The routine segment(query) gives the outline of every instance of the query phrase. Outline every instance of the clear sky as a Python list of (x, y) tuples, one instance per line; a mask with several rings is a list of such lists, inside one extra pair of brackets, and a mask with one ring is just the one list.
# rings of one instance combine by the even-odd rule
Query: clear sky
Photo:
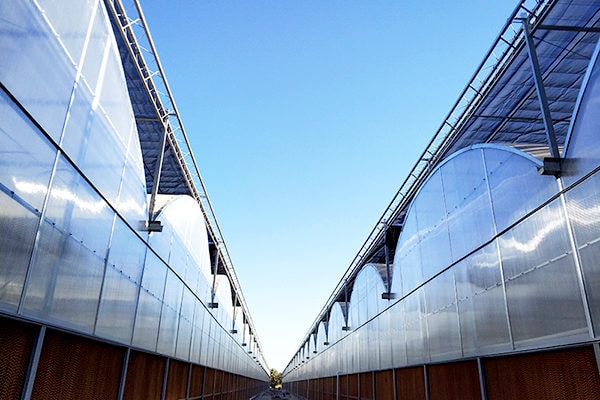
[(516, 0), (429, 1), (417, 0), (373, 1), (253, 0), (141, 0), (143, 10), (227, 245), (269, 367), (283, 371), (321, 309), (423, 149), (443, 121), (515, 6)]

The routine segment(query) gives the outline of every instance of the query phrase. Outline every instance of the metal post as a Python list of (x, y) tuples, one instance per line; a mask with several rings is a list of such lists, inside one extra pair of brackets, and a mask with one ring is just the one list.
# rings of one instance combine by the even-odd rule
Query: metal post
[(371, 372), (372, 376), (372, 390), (371, 395), (373, 399), (375, 399), (377, 398), (376, 387), (376, 375), (375, 371), (373, 371)]
[[(152, 192), (149, 204), (147, 228), (150, 231), (162, 231), (162, 226), (159, 222), (155, 221), (155, 205), (160, 183), (160, 179), (164, 157), (164, 154), (168, 132), (168, 120), (163, 122), (164, 128), (161, 142), (158, 148), (158, 153), (153, 178)], [(168, 117), (169, 113), (165, 116)]]
[(427, 365), (424, 365), (423, 368), (425, 392), (425, 398), (426, 400), (430, 400), (429, 378), (428, 375), (428, 369)]
[(233, 334), (237, 334), (238, 332), (237, 325), (236, 327), (237, 309), (238, 308), (236, 305), (238, 301), (237, 294), (236, 292), (234, 299), (232, 326), (232, 328), (230, 332)]
[(481, 358), (477, 358), (478, 373), (479, 375), (480, 387), (481, 399), (483, 400), (487, 400), (487, 394), (486, 383), (485, 372), (482, 360)]
[(342, 331), (350, 331), (350, 327), (348, 323), (349, 322), (348, 313), (348, 300), (349, 302), (348, 295), (348, 283), (346, 280), (344, 288), (345, 293), (344, 297), (345, 303), (345, 305), (343, 309), (344, 313), (343, 311), (345, 322), (345, 326), (342, 327)]
[(40, 358), (46, 331), (46, 326), (42, 325), (39, 331), (35, 342), (32, 351), (28, 370), (26, 375), (21, 398), (23, 400), (30, 400), (36, 376)]
[(386, 271), (386, 275), (387, 279), (386, 283), (387, 291), (389, 294), (391, 291), (390, 268), (389, 257), (389, 251), (388, 247), (387, 242), (387, 240), (384, 246), (385, 257)]
[(216, 282), (216, 278), (218, 270), (220, 254), (217, 250), (216, 254), (215, 263), (212, 273), (213, 273), (213, 278), (211, 294), (211, 299), (207, 306), (210, 309), (218, 308), (218, 302), (215, 301), (215, 297), (216, 293), (215, 294)]
[(597, 342), (593, 344), (593, 348), (594, 350), (597, 367), (597, 372), (600, 373), (600, 343)]
[(127, 347), (125, 353), (124, 357), (119, 386), (117, 397), (118, 400), (122, 400), (123, 398), (126, 381), (127, 372), (131, 349)]
[(340, 400), (340, 372), (342, 371), (337, 371), (336, 374), (336, 400)]
[(166, 358), (165, 369), (163, 376), (163, 380), (161, 396), (161, 400), (165, 400), (166, 399), (167, 389), (168, 377), (170, 361), (170, 358)]
[(394, 368), (392, 368), (392, 372), (393, 394), (393, 399), (397, 399), (398, 398), (397, 382), (396, 373)]
[(527, 18), (522, 18), (521, 20), (523, 24), (525, 36), (530, 63), (532, 70), (537, 94), (541, 109), (551, 156), (553, 158), (560, 158), (560, 155), (554, 131), (552, 118), (549, 107), (537, 54), (531, 31), (531, 26)]
[(188, 365), (188, 373), (186, 391), (186, 399), (189, 399), (190, 395), (191, 386), (192, 378), (193, 363), (190, 362)]

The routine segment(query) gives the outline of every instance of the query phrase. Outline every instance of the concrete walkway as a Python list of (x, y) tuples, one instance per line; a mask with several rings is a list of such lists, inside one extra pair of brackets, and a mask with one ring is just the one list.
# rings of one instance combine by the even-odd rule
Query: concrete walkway
[(303, 398), (289, 392), (283, 389), (282, 390), (278, 389), (274, 389), (270, 388), (264, 392), (252, 398), (251, 400), (307, 400)]

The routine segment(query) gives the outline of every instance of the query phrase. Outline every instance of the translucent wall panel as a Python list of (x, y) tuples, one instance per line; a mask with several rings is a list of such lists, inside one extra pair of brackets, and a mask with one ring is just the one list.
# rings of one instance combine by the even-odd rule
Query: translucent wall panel
[(162, 307), (160, 318), (160, 324), (157, 348), (157, 351), (161, 353), (174, 356), (176, 343), (179, 314), (181, 306), (181, 302), (183, 291), (183, 284), (170, 269), (168, 270)]
[(528, 347), (538, 343), (548, 344), (585, 338), (588, 331), (574, 257), (569, 244), (566, 222), (560, 201), (554, 201), (509, 231), (499, 239), (505, 279), (509, 314), (515, 347)]
[[(595, 337), (600, 337), (600, 296), (597, 289), (600, 284), (600, 267), (598, 261), (600, 257), (600, 212), (599, 208), (600, 200), (600, 180), (599, 173), (595, 174), (566, 194), (569, 217), (572, 225), (587, 297)], [(574, 119), (565, 152), (565, 158), (564, 167), (566, 171), (561, 179), (566, 187), (571, 185), (586, 174), (600, 166), (600, 148), (598, 144), (598, 104), (600, 97), (600, 62), (598, 58), (599, 45), (590, 63), (587, 80), (582, 87), (579, 109), (575, 110)]]
[(139, 293), (139, 297), (134, 330), (133, 345), (150, 350), (155, 350), (159, 331), (162, 302), (166, 279), (167, 267), (152, 253), (148, 251), (142, 281), (142, 287)]
[(456, 283), (463, 353), (466, 356), (505, 351), (512, 349), (504, 289), (498, 254), (497, 243), (493, 242), (487, 246), (462, 261), (453, 268)]
[(194, 297), (191, 291), (187, 288), (183, 288), (183, 293), (181, 310), (179, 318), (176, 349), (175, 357), (186, 360), (189, 358), (192, 336), (192, 332), (194, 312)]
[(423, 279), (421, 267), (421, 256), (419, 244), (419, 238), (416, 217), (415, 213), (409, 212), (406, 217), (404, 224), (396, 249), (393, 264), (394, 271), (392, 285), (392, 292), (397, 294), (400, 297), (408, 293), (422, 283)]
[(71, 7), (65, 7), (58, 2), (46, 0), (41, 0), (37, 2), (51, 25), (59, 40), (63, 43), (70, 58), (77, 64), (81, 58), (88, 32), (91, 17), (96, 13), (98, 0), (87, 0), (78, 2)]
[(208, 238), (203, 216), (200, 207), (194, 199), (188, 196), (175, 196), (164, 208), (159, 219), (164, 219), (168, 224), (172, 226), (173, 231), (195, 261), (196, 267), (201, 270), (207, 281), (212, 282), (212, 278), (209, 254), (208, 249)]
[(194, 299), (194, 309), (193, 336), (191, 348), (190, 353), (190, 362), (200, 363), (200, 357), (202, 341), (204, 340), (203, 324), (206, 313), (205, 309), (198, 299)]
[[(352, 294), (350, 298), (349, 315), (349, 324), (354, 330), (362, 325), (372, 316), (377, 314), (377, 299), (375, 294), (377, 287), (377, 278), (381, 283), (382, 294), (384, 290), (382, 280), (377, 270), (371, 265), (367, 263), (361, 270), (356, 277), (352, 289)], [(376, 286), (372, 290), (371, 286)]]
[(418, 195), (418, 200), (413, 203), (413, 208), (412, 212), (416, 213), (417, 225), (419, 232), (419, 244), (421, 256), (421, 267), (424, 280), (428, 280), (451, 262), (451, 254), (446, 213), (444, 190), (441, 174), (439, 172), (432, 175), (424, 185)]
[(315, 349), (319, 352), (325, 351), (327, 347), (329, 342), (327, 340), (326, 327), (326, 323), (324, 322), (320, 322), (318, 326), (317, 333), (315, 336), (316, 340)]
[(519, 219), (531, 212), (538, 206), (558, 192), (556, 180), (553, 176), (541, 175), (537, 172), (538, 161), (524, 154), (502, 149), (487, 148), (484, 152), (484, 156), (489, 183), (497, 231), (502, 231)]
[[(0, 27), (0, 75), (0, 80), (27, 109), (41, 125), (57, 142), (60, 138), (75, 78), (76, 71), (74, 62), (67, 56), (61, 43), (46, 20), (33, 2), (0, 2), (0, 9), (3, 21)], [(84, 13), (78, 23), (87, 27), (89, 19), (83, 19)]]
[(600, 173), (597, 173), (566, 194), (569, 218), (572, 225), (576, 244), (579, 254), (579, 259), (585, 285), (585, 290), (596, 337), (600, 336), (600, 294), (597, 289), (600, 285), (600, 241)]
[(142, 221), (146, 220), (148, 209), (147, 203), (145, 174), (143, 166), (141, 149), (138, 136), (136, 133), (136, 126), (132, 120), (130, 140), (128, 147), (127, 160), (123, 173), (123, 182), (116, 207), (120, 215), (134, 227), (135, 227)]
[(564, 166), (565, 172), (562, 179), (564, 180), (566, 186), (570, 185), (577, 180), (600, 165), (600, 146), (598, 146), (598, 103), (600, 100), (600, 61), (598, 58), (599, 45), (596, 50), (588, 68), (590, 69), (588, 79), (581, 88), (579, 108), (574, 111), (574, 122), (571, 127), (570, 135), (566, 146)]
[(427, 330), (425, 314), (425, 301), (423, 289), (419, 289), (415, 291), (404, 300), (405, 304), (405, 331), (407, 359), (408, 364), (414, 364), (429, 361), (429, 347), (427, 339)]
[(374, 319), (359, 329), (358, 336), (357, 338), (355, 334), (351, 339), (359, 344), (359, 371), (370, 371), (380, 369), (380, 349), (379, 326), (379, 319)]
[(56, 152), (31, 124), (26, 121), (2, 91), (0, 94), (0, 120), (2, 124), (0, 131), (0, 209), (0, 308), (14, 312), (18, 306), (33, 246), (42, 207), (47, 192)]
[(55, 178), (50, 191), (50, 196), (46, 210), (46, 220), (40, 228), (39, 243), (34, 253), (23, 311), (30, 315), (57, 320), (85, 331), (93, 331), (108, 245), (114, 214), (97, 194), (81, 178), (70, 165), (61, 160), (58, 165)]
[(406, 332), (405, 323), (405, 301), (399, 301), (390, 308), (386, 314), (389, 314), (390, 322), (390, 330), (393, 366), (397, 367), (402, 366), (407, 364)]
[(332, 305), (329, 317), (328, 330), (328, 338), (329, 342), (333, 344), (342, 338), (347, 332), (341, 329), (346, 325), (346, 320), (343, 313), (340, 303), (337, 302)]
[(132, 335), (138, 296), (138, 285), (121, 271), (117, 270), (114, 265), (108, 265), (105, 273), (97, 319), (95, 330), (96, 335), (118, 341), (122, 343), (130, 343)]
[(242, 307), (238, 306), (236, 306), (234, 311), (235, 317), (233, 321), (233, 324), (232, 331), (236, 331), (231, 334), (235, 337), (235, 339), (240, 345), (243, 341), (243, 318), (244, 320)]
[(392, 312), (388, 310), (382, 313), (377, 319), (379, 326), (379, 338), (378, 342), (380, 353), (380, 369), (387, 369), (392, 368), (394, 364), (393, 343), (397, 339), (394, 334), (394, 330), (392, 328)]
[(482, 150), (472, 150), (451, 159), (441, 167), (441, 172), (444, 184), (444, 195), (447, 211), (448, 230), (450, 238), (453, 260), (459, 259), (483, 243), (494, 235), (494, 227), (487, 181), (485, 174), (482, 156)]
[(10, 101), (4, 92), (0, 91), (0, 119), (2, 126), (0, 133), (0, 147), (2, 151), (0, 159), (0, 181), (7, 191), (13, 192), (15, 196), (29, 205), (37, 211), (41, 211), (43, 202), (46, 194), (54, 161), (56, 156), (56, 151), (50, 144), (20, 112), (16, 106)]
[(429, 349), (431, 360), (435, 361), (458, 358), (462, 355), (457, 306), (454, 278), (454, 274), (451, 270), (447, 270), (426, 284), (424, 288), (425, 298), (426, 321), (428, 336)]
[(218, 320), (224, 328), (228, 330), (231, 329), (233, 319), (232, 318), (233, 311), (232, 300), (232, 293), (229, 279), (224, 275), (217, 275), (215, 282), (215, 297), (214, 301), (218, 303), (218, 307), (213, 310), (213, 314), (216, 315)]
[(32, 251), (39, 221), (39, 215), (24, 207), (2, 191), (0, 191), (0, 234), (0, 309), (15, 313), (21, 297), (26, 274), (29, 264), (29, 257)]
[(106, 274), (104, 280), (96, 328), (96, 335), (110, 338), (128, 344), (131, 340), (135, 318), (135, 312), (137, 304), (139, 287), (142, 281), (142, 276), (146, 255), (146, 246), (121, 219), (117, 217), (111, 239)]

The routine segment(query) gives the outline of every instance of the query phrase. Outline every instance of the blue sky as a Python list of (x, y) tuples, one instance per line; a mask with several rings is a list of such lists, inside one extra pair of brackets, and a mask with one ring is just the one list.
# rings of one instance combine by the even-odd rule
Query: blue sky
[(415, 0), (377, 1), (248, 1), (146, 0), (141, 3), (154, 41), (227, 244), (269, 366), (283, 370), (349, 264), (423, 150), (443, 120), (516, 5), (516, 1), (419, 1)]

